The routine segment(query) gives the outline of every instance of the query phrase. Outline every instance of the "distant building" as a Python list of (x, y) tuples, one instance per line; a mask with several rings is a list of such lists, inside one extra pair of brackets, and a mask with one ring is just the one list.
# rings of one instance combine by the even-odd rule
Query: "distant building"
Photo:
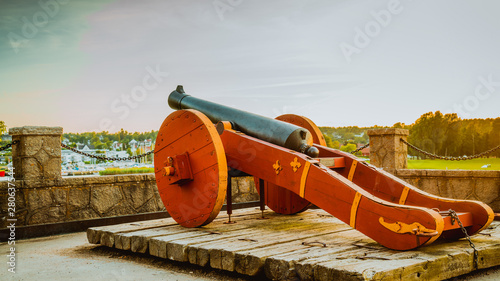
[(136, 140), (132, 139), (128, 144), (130, 148), (132, 151), (136, 150), (138, 146), (138, 142)]
[(61, 153), (61, 158), (62, 164), (76, 163), (83, 162), (84, 160), (84, 156), (76, 153), (69, 150), (62, 150)]
[(125, 158), (131, 156), (125, 151), (106, 151), (106, 157), (114, 157)]
[[(363, 155), (361, 156), (368, 157), (370, 154), (370, 147), (367, 147), (361, 150), (360, 149), (360, 153)], [(357, 145), (357, 149), (361, 148), (361, 147), (365, 145), (361, 143), (358, 143)]]
[(362, 156), (367, 157), (369, 157), (370, 153), (370, 147), (367, 147), (365, 148), (360, 151), (362, 154)]
[(118, 141), (114, 141), (112, 145), (112, 150), (114, 151), (118, 150), (122, 150), (123, 148), (123, 143), (119, 143)]
[(153, 143), (151, 139), (149, 139), (142, 141), (138, 142), (137, 146), (139, 147), (137, 148), (141, 148), (145, 150), (145, 151), (149, 151), (152, 150), (152, 145)]

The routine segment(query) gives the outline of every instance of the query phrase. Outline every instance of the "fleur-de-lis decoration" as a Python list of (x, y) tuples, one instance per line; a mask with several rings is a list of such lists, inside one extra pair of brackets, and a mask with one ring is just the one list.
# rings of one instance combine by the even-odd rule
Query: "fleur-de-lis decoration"
[(296, 171), (302, 166), (300, 162), (298, 162), (298, 158), (296, 157), (295, 156), (294, 161), (293, 160), (290, 164), (292, 167), (294, 172), (298, 172)]
[(276, 175), (278, 175), (282, 169), (281, 165), (279, 160), (278, 159), (274, 165), (273, 163), (273, 167), (276, 173)]

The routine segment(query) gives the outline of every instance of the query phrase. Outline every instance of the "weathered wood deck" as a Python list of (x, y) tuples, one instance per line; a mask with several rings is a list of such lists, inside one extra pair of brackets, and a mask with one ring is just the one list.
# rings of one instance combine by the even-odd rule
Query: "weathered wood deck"
[[(223, 211), (210, 225), (198, 228), (185, 228), (176, 224), (172, 218), (109, 226), (89, 228), (87, 234), (89, 242), (134, 252), (147, 253), (153, 256), (251, 275), (256, 275), (264, 271), (267, 277), (274, 280), (287, 280), (297, 276), (300, 280), (440, 280), (462, 275), (473, 271), (473, 252), (466, 240), (451, 242), (438, 242), (416, 250), (403, 252), (388, 250), (322, 210), (309, 210), (300, 214), (289, 216), (279, 215), (269, 211), (264, 212), (267, 219), (262, 220), (260, 211), (255, 208), (235, 210), (232, 217), (236, 224), (223, 224), (227, 219)], [(500, 222), (494, 222), (490, 227), (471, 239), (479, 252), (478, 264), (479, 269), (500, 265)]]

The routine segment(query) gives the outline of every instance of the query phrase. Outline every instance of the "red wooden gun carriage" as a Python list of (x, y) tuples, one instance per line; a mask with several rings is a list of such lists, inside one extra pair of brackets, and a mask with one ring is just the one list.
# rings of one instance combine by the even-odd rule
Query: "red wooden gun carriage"
[(488, 226), (494, 219), (494, 212), (486, 204), (477, 201), (448, 199), (428, 194), (390, 174), (364, 162), (350, 154), (327, 147), (320, 131), (310, 119), (295, 115), (285, 115), (272, 119), (199, 99), (185, 94), (184, 89), (180, 86), (169, 95), (168, 103), (176, 111), (168, 116), (162, 124), (157, 137), (154, 157), (156, 181), (163, 202), (170, 215), (180, 224), (186, 227), (196, 227), (208, 224), (217, 216), (224, 202), (228, 181), (228, 173), (237, 171), (254, 176), (256, 185), (262, 199), (269, 208), (280, 214), (293, 214), (306, 210), (311, 203), (321, 208), (386, 247), (397, 250), (407, 250), (431, 243), (441, 237), (454, 240), (465, 236), (449, 210), (454, 210), (470, 236), (475, 234)]

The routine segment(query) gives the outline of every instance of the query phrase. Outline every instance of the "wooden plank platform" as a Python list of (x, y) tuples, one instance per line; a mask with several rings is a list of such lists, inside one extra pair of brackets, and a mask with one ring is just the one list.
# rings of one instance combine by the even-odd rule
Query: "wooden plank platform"
[[(88, 242), (134, 252), (145, 253), (162, 258), (241, 273), (252, 276), (265, 273), (268, 278), (274, 280), (289, 280), (297, 277), (302, 280), (442, 280), (473, 272), (473, 251), (466, 240), (450, 242), (436, 242), (430, 245), (411, 251), (400, 252), (387, 249), (322, 210), (311, 210), (292, 216), (278, 215), (271, 211), (264, 212), (267, 219), (260, 219), (262, 213), (256, 208), (234, 210), (232, 217), (236, 224), (225, 224), (227, 217), (223, 212), (209, 225), (198, 228), (185, 228), (177, 224), (170, 218), (109, 226), (89, 228), (87, 232)], [(478, 267), (482, 269), (500, 265), (500, 222), (495, 221), (491, 226), (471, 238), (479, 252)]]

